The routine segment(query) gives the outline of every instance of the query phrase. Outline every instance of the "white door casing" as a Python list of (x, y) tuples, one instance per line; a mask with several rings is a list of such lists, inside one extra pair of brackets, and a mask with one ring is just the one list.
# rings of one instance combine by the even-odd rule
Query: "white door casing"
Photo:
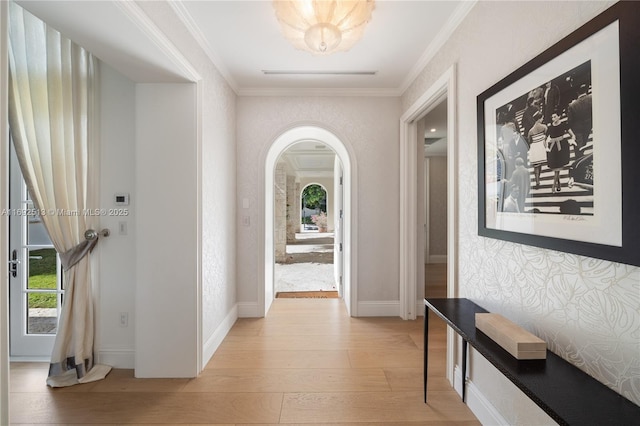
[[(423, 230), (417, 229), (418, 196), (417, 191), (417, 161), (423, 161), (423, 158), (416, 158), (417, 122), (443, 100), (447, 98), (447, 138), (448, 142), (447, 173), (448, 186), (447, 197), (447, 256), (448, 260), (447, 281), (447, 297), (456, 297), (457, 293), (457, 153), (455, 110), (456, 102), (456, 68), (454, 64), (429, 88), (413, 104), (402, 116), (400, 122), (400, 244), (400, 316), (404, 319), (415, 319), (417, 314), (424, 315), (424, 304), (422, 300), (417, 300), (417, 268), (424, 268), (423, 259), (419, 254), (416, 235)], [(455, 351), (453, 349), (454, 337), (450, 329), (447, 336), (447, 377), (452, 383)]]
[[(0, 216), (0, 312), (4, 313), (0, 317), (0, 424), (9, 424), (9, 316), (7, 315), (9, 303), (8, 286), (8, 262), (9, 257), (8, 248), (9, 244), (8, 237), (8, 216)], [(5, 210), (9, 208), (8, 202), (9, 198), (8, 191), (8, 159), (9, 155), (8, 136), (8, 71), (8, 44), (8, 2), (0, 1), (0, 71), (0, 121), (0, 158), (4, 159), (0, 163), (0, 209)]]

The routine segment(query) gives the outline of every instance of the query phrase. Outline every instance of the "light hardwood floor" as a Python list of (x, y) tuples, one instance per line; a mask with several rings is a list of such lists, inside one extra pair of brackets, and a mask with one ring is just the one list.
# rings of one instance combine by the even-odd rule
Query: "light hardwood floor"
[(447, 263), (440, 263), (438, 264), (425, 264), (425, 297), (438, 298), (443, 298), (447, 297)]
[(340, 299), (276, 299), (266, 319), (239, 319), (200, 376), (194, 379), (134, 379), (132, 370), (114, 370), (102, 381), (60, 389), (50, 389), (45, 384), (47, 366), (42, 364), (12, 364), (10, 374), (10, 424), (186, 424), (269, 425), (278, 424), (443, 425), (480, 425), (445, 379), (445, 325), (437, 319), (430, 320), (429, 365), (429, 405), (423, 403), (422, 377), (423, 319), (404, 321), (398, 318), (349, 318)]

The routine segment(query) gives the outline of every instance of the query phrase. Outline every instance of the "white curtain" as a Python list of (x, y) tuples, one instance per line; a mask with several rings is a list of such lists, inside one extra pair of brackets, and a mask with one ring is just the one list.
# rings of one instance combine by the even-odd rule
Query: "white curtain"
[(54, 387), (96, 380), (104, 377), (111, 367), (94, 365), (94, 306), (91, 275), (91, 250), (98, 240), (87, 241), (84, 236), (85, 231), (96, 226), (98, 217), (88, 214), (96, 204), (97, 194), (92, 190), (97, 173), (91, 162), (97, 141), (93, 135), (95, 123), (94, 107), (96, 60), (91, 54), (12, 2), (10, 6), (9, 87), (9, 109), (10, 129), (23, 175), (35, 207), (43, 212), (42, 220), (56, 251), (60, 253), (64, 271), (64, 296), (47, 384)]

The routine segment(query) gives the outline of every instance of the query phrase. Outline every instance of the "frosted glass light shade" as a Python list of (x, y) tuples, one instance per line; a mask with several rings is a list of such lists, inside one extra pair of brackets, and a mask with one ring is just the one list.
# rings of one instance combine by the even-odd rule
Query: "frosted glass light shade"
[(274, 0), (273, 5), (284, 35), (296, 48), (310, 52), (316, 55), (325, 55), (335, 52), (348, 50), (362, 37), (366, 24), (371, 18), (372, 12), (375, 6), (374, 0)]

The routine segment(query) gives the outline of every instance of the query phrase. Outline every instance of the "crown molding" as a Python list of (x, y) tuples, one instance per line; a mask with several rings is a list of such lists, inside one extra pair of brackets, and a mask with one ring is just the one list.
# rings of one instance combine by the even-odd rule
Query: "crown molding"
[[(273, 87), (261, 88), (243, 88), (239, 86), (222, 60), (209, 43), (206, 38), (181, 0), (167, 2), (195, 40), (212, 62), (237, 96), (243, 97), (258, 96), (288, 96), (292, 97), (301, 96), (334, 96), (357, 97), (400, 97), (409, 87), (442, 47), (479, 0), (464, 0), (456, 9), (407, 75), (400, 87), (383, 89), (371, 88), (277, 88)], [(167, 37), (152, 24), (157, 33), (161, 35), (161, 39), (175, 51), (172, 56), (182, 58), (188, 64), (178, 49), (168, 41)], [(142, 11), (136, 5), (135, 9), (148, 20)], [(130, 4), (133, 2), (116, 2), (119, 3)], [(193, 69), (193, 73), (198, 74)]]
[(114, 1), (114, 4), (154, 42), (181, 71), (183, 76), (189, 80), (194, 81), (201, 80), (201, 76), (188, 60), (184, 56), (181, 52), (144, 12), (138, 5), (130, 1)]
[(447, 21), (443, 27), (438, 33), (434, 39), (429, 45), (420, 58), (408, 73), (402, 85), (398, 88), (398, 92), (403, 94), (409, 87), (439, 51), (461, 23), (467, 15), (479, 0), (464, 0), (456, 9), (452, 15)]
[(189, 32), (206, 54), (234, 92), (237, 94), (239, 93), (239, 88), (237, 83), (221, 59), (211, 46), (187, 9), (184, 5), (182, 0), (176, 0), (168, 2), (170, 6), (186, 27)]

